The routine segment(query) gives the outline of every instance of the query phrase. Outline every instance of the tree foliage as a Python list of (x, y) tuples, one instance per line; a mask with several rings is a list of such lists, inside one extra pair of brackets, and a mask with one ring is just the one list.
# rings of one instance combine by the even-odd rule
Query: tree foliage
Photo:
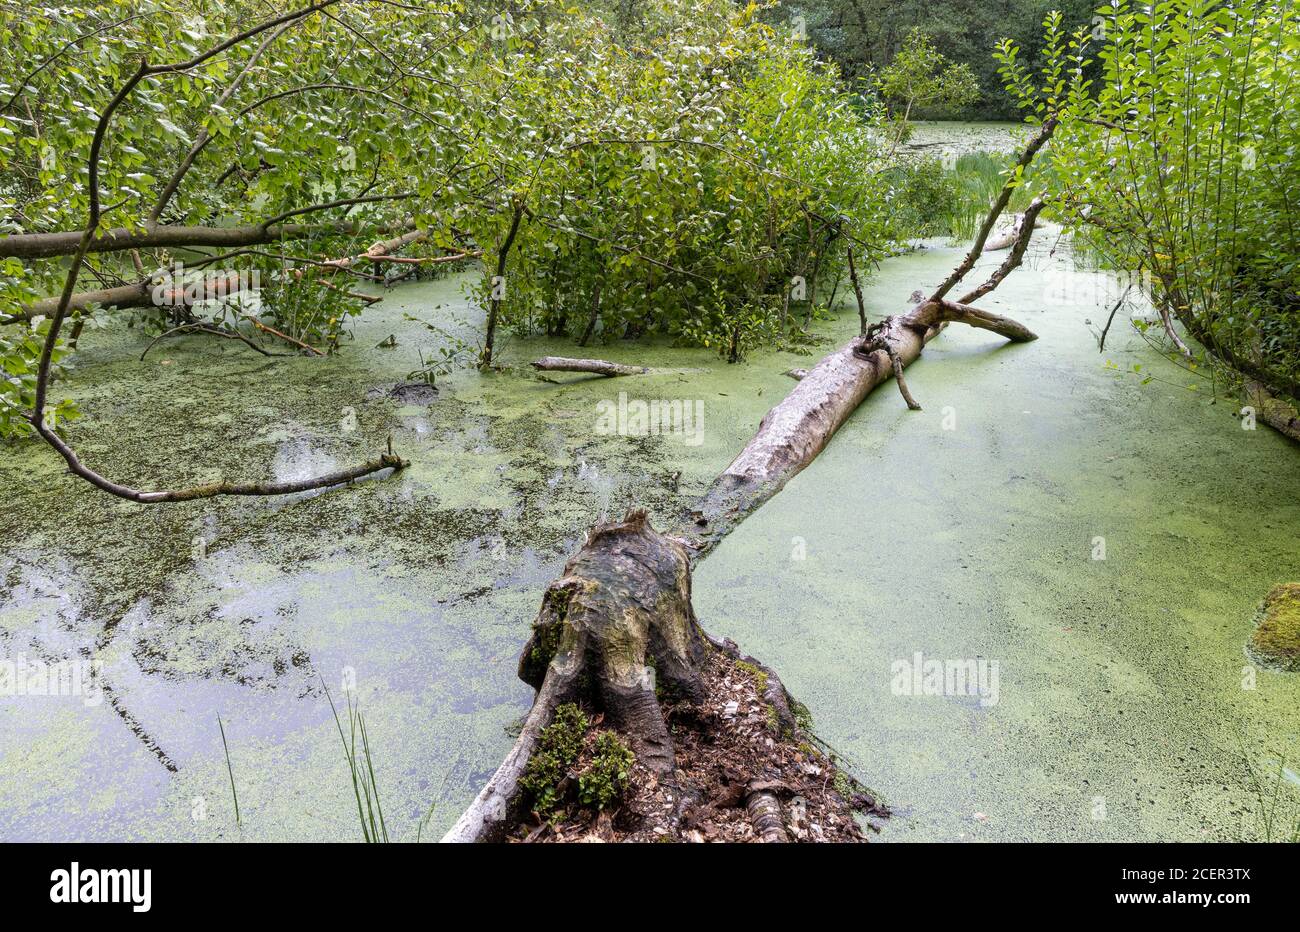
[(888, 103), (893, 104), (898, 137), (903, 136), (913, 109), (934, 107), (946, 109), (958, 108), (974, 101), (980, 95), (979, 87), (968, 63), (952, 63), (936, 49), (930, 35), (918, 27), (911, 30), (898, 53), (880, 73), (876, 83), (881, 97)]
[[(1294, 155), (1300, 150), (1300, 18), (1295, 4), (1252, 0), (1164, 0), (1146, 7), (1120, 0), (1100, 9), (1097, 27), (1066, 39), (1058, 16), (1047, 20), (1047, 94), (1033, 94), (1015, 46), (1007, 43), (999, 53), (1010, 88), (1031, 115), (1048, 106), (1060, 111), (1062, 126), (1050, 154), (1059, 188), (1057, 212), (1115, 267), (1143, 282), (1166, 319), (1175, 318), (1218, 360), (1296, 398), (1300, 394), (1300, 167)], [(1093, 56), (1101, 66), (1095, 81), (1086, 75)]]
[(774, 15), (776, 22), (797, 24), (821, 54), (836, 62), (850, 82), (867, 81), (894, 60), (915, 28), (924, 29), (932, 38), (935, 50), (954, 63), (968, 67), (981, 92), (977, 98), (957, 104), (942, 102), (918, 109), (923, 118), (1011, 119), (1017, 113), (1014, 105), (1003, 93), (992, 53), (995, 40), (1007, 36), (1015, 41), (1027, 62), (1037, 62), (1041, 40), (1041, 21), (1050, 10), (1061, 10), (1067, 29), (1090, 23), (1098, 0), (884, 0), (784, 0)]
[(841, 90), (835, 69), (817, 64), (807, 46), (757, 20), (755, 6), (738, 12), (723, 1), (664, 2), (634, 42), (619, 42), (596, 21), (572, 17), (540, 36), (510, 64), (519, 76), (519, 118), (492, 167), (509, 183), (489, 188), (482, 202), (465, 205), (460, 220), (490, 254), (505, 241), (516, 209), (525, 211), (502, 283), (484, 280), (483, 301), (504, 283), (503, 318), (515, 327), (582, 336), (597, 321), (605, 337), (661, 332), (738, 357), (752, 343), (779, 338), (790, 290), (806, 303), (813, 289), (791, 279), (833, 275), (840, 252), (818, 265), (814, 260), (830, 238), (864, 240), (868, 256), (881, 249), (887, 233), (884, 183), (878, 176), (879, 148), (861, 100)]
[[(889, 231), (873, 110), (801, 41), (760, 21), (758, 6), (737, 9), (725, 0), (652, 0), (634, 20), (608, 19), (553, 0), (520, 0), (505, 10), (473, 0), (403, 3), (386, 0), (317, 0), (241, 37), (268, 14), (255, 0), (212, 5), (188, 0), (99, 0), (76, 7), (41, 7), (38, 15), (5, 15), (0, 42), (23, 53), (0, 64), (0, 224), (7, 235), (76, 234), (95, 217), (95, 239), (143, 236), (140, 250), (95, 246), (70, 279), (64, 262), (1, 252), (0, 312), (21, 318), (37, 297), (58, 295), (66, 281), (188, 287), (197, 269), (254, 274), (265, 286), (250, 310), (246, 296), (177, 310), (149, 307), (138, 314), (156, 334), (198, 318), (203, 325), (231, 329), (254, 316), (294, 343), (332, 350), (364, 302), (338, 275), (364, 276), (363, 262), (338, 264), (383, 236), (418, 229), (417, 258), (482, 253), (485, 271), (479, 296), (492, 310), (490, 324), (581, 336), (663, 333), (737, 357), (759, 341), (781, 339), (798, 311), (811, 318), (817, 280), (838, 273), (842, 252), (830, 244), (857, 241), (864, 260), (881, 252)], [(149, 236), (191, 229), (245, 233), (237, 248), (151, 247)], [(24, 359), (6, 373), (37, 366), (21, 340), (5, 359)], [(94, 304), (66, 304), (76, 334)]]

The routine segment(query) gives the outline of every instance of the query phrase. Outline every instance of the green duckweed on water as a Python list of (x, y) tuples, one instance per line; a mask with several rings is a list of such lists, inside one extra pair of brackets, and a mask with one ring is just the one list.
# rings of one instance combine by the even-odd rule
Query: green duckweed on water
[[(1254, 837), (1248, 765), (1267, 772), (1300, 756), (1300, 677), (1253, 669), (1241, 652), (1263, 592), (1300, 570), (1300, 455), (1277, 433), (1242, 430), (1231, 397), (1211, 404), (1204, 384), (1192, 392), (1133, 335), (1113, 327), (1104, 356), (1089, 331), (1109, 309), (1094, 297), (1098, 278), (1041, 255), (1009, 278), (987, 305), (1034, 328), (1040, 340), (1016, 347), (980, 331), (950, 327), (907, 374), (923, 412), (909, 412), (891, 386), (874, 393), (816, 461), (731, 535), (695, 575), (695, 602), (703, 624), (771, 664), (813, 713), (818, 732), (900, 813), (882, 830), (885, 839), (990, 840), (1200, 840)], [(998, 665), (995, 695), (928, 696), (895, 684), (894, 663), (912, 664), (921, 659), (970, 659)], [(886, 263), (867, 297), (872, 308), (896, 307), (910, 288), (934, 286), (953, 265), (953, 253), (939, 250)], [(1178, 385), (1105, 369), (1107, 359), (1130, 371), (1135, 363)], [(1064, 303), (1059, 276), (1068, 274), (1086, 300)]]
[[(338, 358), (267, 360), (234, 343), (193, 336), (166, 340), (140, 361), (146, 338), (116, 326), (89, 332), (66, 384), (87, 415), (69, 431), (83, 458), (117, 480), (148, 486), (227, 478), (296, 478), (365, 459), (388, 442), (413, 465), (398, 476), (286, 499), (214, 500), (148, 508), (103, 496), (67, 474), (55, 454), (35, 442), (0, 447), (0, 479), (7, 488), (0, 569), (0, 649), (7, 655), (97, 661), (101, 697), (5, 696), (0, 705), (0, 837), (8, 839), (323, 840), (360, 838), (348, 770), (325, 693), (353, 685), (366, 720), (391, 836), (411, 841), (431, 804), (437, 805), (421, 837), (437, 838), (500, 763), (532, 695), (514, 671), (543, 591), (590, 525), (638, 504), (666, 517), (705, 489), (793, 383), (782, 373), (822, 354), (761, 353), (730, 367), (708, 351), (615, 340), (590, 354), (653, 367), (651, 375), (615, 380), (531, 373), (531, 358), (575, 352), (567, 342), (517, 338), (506, 342), (501, 373), (455, 372), (425, 396), (389, 392), (443, 340), (406, 314), (471, 335), (479, 316), (453, 279), (396, 287), (361, 319)], [(693, 593), (703, 624), (773, 666), (813, 714), (818, 732), (897, 808), (884, 838), (1237, 838), (1250, 817), (1243, 749), (1257, 765), (1300, 756), (1300, 678), (1261, 670), (1246, 690), (1242, 648), (1263, 592), (1300, 571), (1293, 530), (1299, 517), (1297, 451), (1268, 430), (1242, 431), (1228, 401), (1103, 369), (1104, 360), (1160, 366), (1138, 339), (1116, 332), (1100, 357), (1083, 319), (1105, 313), (1096, 302), (1060, 306), (1044, 300), (1046, 278), (1064, 259), (1036, 258), (988, 302), (1039, 331), (1039, 342), (1011, 348), (992, 335), (950, 327), (908, 374), (924, 412), (908, 413), (890, 384), (875, 393), (810, 468), (739, 528), (698, 568)], [(915, 655), (998, 661), (998, 701), (892, 694), (890, 666)], [(624, 391), (635, 397), (702, 401), (702, 442), (596, 433), (596, 408)], [(891, 313), (953, 266), (957, 251), (940, 247), (885, 262), (867, 297), (873, 315)], [(237, 828), (216, 714), (225, 722), (243, 824)], [(856, 312), (846, 306), (821, 328), (830, 342), (856, 332)]]
[[(105, 694), (93, 706), (76, 697), (7, 696), (0, 700), (0, 837), (43, 839), (346, 839), (358, 836), (348, 771), (322, 683), (335, 693), (354, 682), (375, 751), (377, 775), (393, 837), (412, 837), (432, 802), (438, 805), (422, 837), (437, 837), (496, 768), (532, 695), (514, 672), (542, 593), (589, 526), (639, 504), (669, 515), (699, 493), (745, 441), (766, 408), (788, 390), (793, 353), (730, 367), (710, 352), (615, 341), (601, 355), (656, 367), (634, 384), (560, 374), (542, 381), (525, 364), (540, 355), (572, 351), (571, 343), (507, 340), (502, 373), (457, 372), (432, 392), (390, 392), (445, 340), (418, 322), (431, 319), (469, 338), (480, 317), (463, 299), (461, 278), (398, 287), (367, 313), (339, 357), (266, 359), (230, 342), (190, 336), (166, 340), (140, 361), (147, 338), (118, 326), (87, 332), (71, 378), (56, 388), (76, 396), (87, 416), (69, 431), (84, 460), (118, 480), (151, 487), (230, 478), (303, 477), (365, 459), (391, 441), (413, 465), (397, 476), (281, 499), (224, 499), (148, 508), (106, 497), (68, 475), (53, 452), (34, 441), (0, 448), (0, 479), (8, 489), (0, 570), (0, 649), (7, 656), (97, 660)], [(708, 407), (700, 446), (675, 436), (604, 436), (594, 431), (599, 403), (616, 401), (620, 390), (648, 399), (704, 399)], [(225, 724), (244, 824), (237, 833), (216, 714)]]

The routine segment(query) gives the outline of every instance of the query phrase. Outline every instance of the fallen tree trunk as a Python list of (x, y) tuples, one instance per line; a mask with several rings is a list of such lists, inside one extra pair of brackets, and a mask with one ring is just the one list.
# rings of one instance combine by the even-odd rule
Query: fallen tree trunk
[(644, 374), (650, 371), (647, 367), (630, 366), (599, 359), (591, 359), (560, 357), (543, 357), (531, 363), (532, 368), (542, 371), (567, 371), (589, 373), (612, 377)]
[[(123, 308), (155, 306), (171, 308), (191, 308), (198, 302), (232, 295), (243, 290), (248, 277), (235, 271), (204, 278), (198, 288), (161, 284), (150, 278), (125, 285), (77, 293), (71, 296), (67, 305), (68, 312), (84, 310), (92, 306)], [(53, 316), (60, 304), (60, 296), (41, 299), (23, 307), (8, 322), (18, 319), (30, 320), (39, 316)]]
[(1245, 387), (1248, 403), (1254, 408), (1259, 418), (1285, 436), (1294, 441), (1300, 442), (1300, 415), (1295, 406), (1280, 398), (1258, 381), (1248, 381)]
[[(521, 815), (527, 801), (522, 782), (548, 723), (563, 702), (580, 701), (607, 712), (629, 739), (649, 781), (664, 790), (654, 801), (670, 835), (678, 834), (691, 809), (701, 803), (698, 790), (679, 767), (664, 707), (679, 698), (687, 704), (705, 699), (716, 684), (715, 653), (740, 663), (736, 646), (709, 638), (698, 626), (690, 601), (690, 569), (732, 529), (814, 459), (871, 390), (894, 374), (910, 407), (916, 406), (901, 378), (904, 369), (950, 321), (996, 332), (1017, 343), (1033, 340), (1035, 335), (1021, 324), (968, 304), (993, 290), (1022, 259), (1034, 226), (1030, 215), (1006, 259), (988, 280), (956, 302), (945, 297), (974, 265), (1013, 188), (1007, 185), (992, 206), (969, 253), (936, 291), (903, 314), (890, 316), (819, 362), (762, 421), (755, 436), (669, 534), (655, 532), (643, 511), (632, 510), (623, 522), (598, 526), (547, 591), (519, 665), (519, 675), (538, 692), (520, 737), (497, 771), (443, 839), (450, 842), (501, 840)], [(779, 800), (771, 796), (772, 774), (751, 774), (732, 804), (748, 806), (757, 837), (776, 842), (786, 837)], [(774, 726), (767, 746), (808, 738), (790, 713), (790, 701), (774, 672), (745, 658), (762, 676)], [(1019, 159), (1026, 166), (1056, 128), (1050, 118)], [(732, 743), (732, 753), (743, 754), (743, 746)]]
[[(182, 285), (167, 285), (157, 280), (157, 275), (124, 285), (73, 294), (67, 301), (68, 313), (93, 306), (124, 308), (155, 306), (176, 307), (191, 307), (198, 302), (231, 295), (250, 286), (247, 278), (234, 270), (203, 278), (200, 292)], [(428, 238), (426, 231), (414, 229), (393, 238), (375, 243), (360, 255), (319, 262), (320, 266), (335, 270), (348, 270), (362, 261), (376, 263), (388, 261), (415, 264), (435, 264), (472, 258), (482, 254), (476, 251), (428, 258), (398, 257), (390, 253)], [(41, 299), (21, 308), (7, 319), (0, 319), (0, 323), (9, 323), (15, 320), (30, 320), (38, 316), (52, 316), (60, 304), (61, 296), (54, 296)], [(376, 296), (347, 291), (323, 281), (325, 287), (340, 291), (369, 305), (382, 299)], [(302, 278), (302, 269), (296, 269), (295, 278)]]
[[(672, 797), (677, 824), (697, 800), (674, 777), (672, 746), (655, 688), (691, 698), (702, 690), (703, 643), (715, 643), (700, 631), (689, 600), (691, 564), (708, 552), (726, 533), (812, 461), (871, 390), (895, 374), (895, 360), (909, 365), (947, 322), (958, 321), (996, 332), (1021, 343), (1036, 337), (1019, 323), (955, 301), (927, 299), (905, 314), (885, 319), (867, 334), (827, 356), (764, 418), (756, 435), (714, 483), (674, 535), (660, 535), (649, 526), (644, 512), (631, 512), (623, 523), (597, 527), (547, 593), (520, 662), (520, 677), (538, 689), (537, 698), (515, 746), (484, 789), (443, 839), (450, 842), (501, 840), (522, 806), (520, 784), (543, 729), (562, 703), (581, 699), (607, 711), (629, 736), (639, 759), (658, 777)], [(782, 686), (779, 704), (768, 697), (782, 734), (801, 735), (789, 712), (789, 701)], [(781, 840), (772, 823), (773, 801), (760, 796), (754, 801), (764, 840)], [(769, 682), (780, 683), (771, 670), (760, 667)]]
[(1004, 250), (1009, 248), (1017, 241), (1021, 229), (1026, 221), (1026, 214), (1016, 214), (1011, 225), (999, 234), (990, 238), (984, 247), (983, 252), (991, 252)]

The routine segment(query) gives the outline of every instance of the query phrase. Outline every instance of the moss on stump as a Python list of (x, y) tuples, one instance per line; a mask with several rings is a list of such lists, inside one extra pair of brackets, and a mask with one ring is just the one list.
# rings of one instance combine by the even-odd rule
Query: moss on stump
[(1267, 668), (1289, 672), (1300, 672), (1300, 583), (1286, 583), (1275, 586), (1268, 594), (1258, 614), (1257, 626), (1247, 643), (1247, 654), (1252, 661)]

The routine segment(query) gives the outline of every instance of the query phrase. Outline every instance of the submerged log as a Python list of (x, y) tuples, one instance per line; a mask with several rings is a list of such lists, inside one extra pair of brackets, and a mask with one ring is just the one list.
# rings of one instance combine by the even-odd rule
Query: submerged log
[(1016, 241), (1024, 221), (1024, 214), (1017, 214), (1012, 225), (1000, 233), (991, 237), (986, 243), (983, 252), (992, 252), (1004, 250), (1010, 248)]
[(547, 356), (530, 363), (532, 367), (540, 371), (566, 371), (588, 373), (611, 377), (645, 374), (649, 372), (649, 368), (616, 363), (600, 359), (557, 357)]

